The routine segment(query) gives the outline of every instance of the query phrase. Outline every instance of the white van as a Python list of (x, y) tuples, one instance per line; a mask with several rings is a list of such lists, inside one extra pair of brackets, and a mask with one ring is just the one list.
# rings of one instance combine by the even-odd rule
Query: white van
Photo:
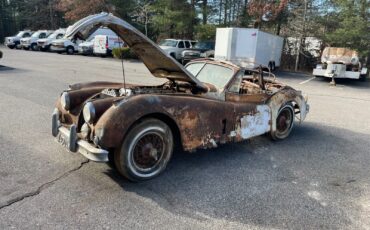
[(94, 41), (93, 51), (95, 55), (105, 56), (112, 55), (112, 50), (115, 48), (123, 47), (123, 41), (116, 35), (96, 35)]

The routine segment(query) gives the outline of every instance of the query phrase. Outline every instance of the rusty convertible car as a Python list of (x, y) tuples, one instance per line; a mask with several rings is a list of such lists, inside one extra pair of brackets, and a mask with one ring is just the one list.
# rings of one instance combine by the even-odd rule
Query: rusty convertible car
[(199, 148), (212, 148), (225, 143), (242, 141), (268, 132), (273, 139), (284, 139), (290, 134), (296, 116), (300, 122), (304, 120), (309, 109), (306, 98), (300, 92), (269, 77), (264, 77), (263, 71), (250, 71), (228, 62), (211, 59), (199, 59), (188, 64), (185, 68), (163, 51), (153, 42), (128, 23), (108, 13), (102, 13), (83, 18), (67, 30), (66, 37), (73, 39), (84, 39), (101, 26), (108, 27), (117, 33), (141, 59), (154, 77), (169, 79), (164, 84), (153, 86), (143, 86), (109, 82), (91, 82), (74, 84), (62, 93), (57, 102), (52, 118), (52, 133), (58, 141), (72, 152), (78, 152), (93, 161), (105, 162), (111, 161), (122, 175), (132, 181), (147, 180), (160, 174), (165, 168), (171, 157), (175, 145), (181, 146), (184, 151), (193, 151)]

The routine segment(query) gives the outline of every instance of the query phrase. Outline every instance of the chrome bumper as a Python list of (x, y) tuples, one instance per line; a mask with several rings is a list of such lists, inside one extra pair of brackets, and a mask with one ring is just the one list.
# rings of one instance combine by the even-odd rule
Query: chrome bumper
[(78, 139), (77, 135), (76, 126), (72, 125), (69, 129), (67, 127), (61, 126), (59, 119), (60, 115), (59, 111), (56, 108), (52, 116), (52, 134), (57, 140), (61, 144), (65, 147), (72, 152), (78, 152), (90, 160), (98, 162), (109, 162), (108, 155), (109, 151), (102, 149), (98, 148), (92, 144), (82, 139)]

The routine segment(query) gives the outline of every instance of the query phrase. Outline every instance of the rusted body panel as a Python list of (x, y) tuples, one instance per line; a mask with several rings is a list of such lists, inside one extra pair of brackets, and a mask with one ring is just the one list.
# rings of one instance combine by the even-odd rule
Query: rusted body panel
[[(234, 112), (235, 104), (206, 98), (181, 95), (139, 95), (126, 100), (124, 99), (118, 102), (104, 113), (95, 126), (95, 130), (100, 129), (105, 131), (97, 131), (104, 134), (99, 143), (103, 146), (110, 148), (119, 145), (132, 124), (141, 118), (153, 114), (161, 114), (173, 120), (177, 125), (181, 135), (182, 144), (184, 149), (189, 151), (200, 148), (216, 147), (216, 143), (224, 143), (231, 140), (230, 134), (235, 128), (236, 121)], [(252, 104), (245, 104), (244, 109), (246, 113), (254, 111), (257, 105)]]

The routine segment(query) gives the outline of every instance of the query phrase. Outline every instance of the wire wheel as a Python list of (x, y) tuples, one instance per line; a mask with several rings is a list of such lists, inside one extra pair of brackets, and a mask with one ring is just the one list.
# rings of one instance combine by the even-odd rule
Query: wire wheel
[(118, 151), (116, 151), (114, 156), (115, 164), (119, 172), (125, 177), (132, 181), (148, 180), (160, 174), (164, 170), (172, 155), (173, 147), (173, 138), (171, 129), (162, 121), (155, 119), (148, 119), (139, 123), (133, 127), (125, 138), (121, 147)]
[(144, 172), (152, 170), (161, 160), (164, 154), (165, 145), (166, 145), (161, 135), (155, 132), (150, 132), (139, 138), (133, 150), (133, 163), (135, 167), (139, 170)]

